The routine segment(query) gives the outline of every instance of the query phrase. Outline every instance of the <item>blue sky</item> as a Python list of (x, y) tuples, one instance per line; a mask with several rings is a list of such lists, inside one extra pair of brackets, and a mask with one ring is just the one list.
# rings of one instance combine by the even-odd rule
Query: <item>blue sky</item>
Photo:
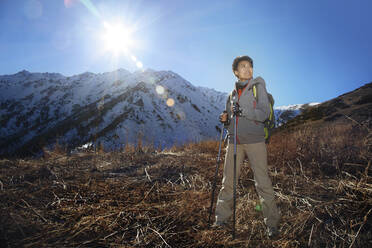
[[(370, 16), (372, 0), (315, 0), (311, 1), (299, 0), (265, 0), (185, 1), (171, 0), (167, 1), (125, 0), (120, 1), (102, 0), (0, 0), (0, 74), (12, 74), (25, 69), (32, 72), (58, 72), (68, 76), (89, 71), (96, 73), (111, 71), (122, 68), (132, 71), (139, 70), (132, 56), (142, 63), (144, 69), (165, 70), (174, 71), (196, 86), (203, 86), (226, 92), (230, 91), (235, 80), (231, 70), (232, 59), (239, 55), (250, 55), (254, 61), (254, 76), (261, 76), (266, 80), (268, 91), (274, 95), (277, 106), (300, 103), (325, 101), (372, 81), (372, 23)], [(116, 56), (105, 48), (103, 38), (105, 22), (112, 24), (119, 23), (131, 30), (132, 43), (127, 53)]]

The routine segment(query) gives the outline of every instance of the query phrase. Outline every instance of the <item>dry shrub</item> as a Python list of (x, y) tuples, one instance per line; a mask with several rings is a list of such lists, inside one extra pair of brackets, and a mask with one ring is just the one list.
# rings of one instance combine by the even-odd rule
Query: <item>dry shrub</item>
[[(356, 173), (363, 168), (363, 163), (368, 163), (368, 159), (362, 155), (368, 147), (365, 144), (365, 138), (370, 132), (367, 128), (358, 124), (341, 122), (327, 125), (304, 125), (296, 131), (290, 132), (284, 132), (274, 135), (268, 147), (269, 153), (269, 163), (288, 167), (288, 164), (298, 164), (294, 167), (303, 166), (301, 170), (309, 170), (319, 176), (331, 176), (344, 171)], [(358, 170), (358, 167), (350, 167), (348, 163), (362, 164)]]
[(98, 154), (104, 154), (105, 152), (105, 148), (103, 143), (99, 143), (98, 148), (97, 150)]
[[(202, 141), (198, 143), (193, 143), (191, 142), (186, 144), (180, 148), (181, 150), (188, 151), (192, 151), (200, 153), (217, 153), (218, 151), (219, 145), (219, 141), (213, 140), (205, 140), (207, 141)], [(223, 148), (225, 144), (221, 144), (221, 148)]]
[[(53, 159), (0, 160), (0, 243), (7, 247), (290, 247), (368, 247), (372, 239), (372, 219), (371, 132), (361, 125), (346, 123), (332, 126), (306, 126), (292, 132), (275, 134), (269, 145), (269, 167), (278, 206), (281, 212), (280, 233), (278, 240), (269, 240), (266, 235), (261, 212), (254, 210), (258, 199), (248, 161), (245, 161), (237, 189), (237, 239), (231, 240), (231, 226), (223, 230), (208, 229), (207, 221), (218, 147), (218, 141), (210, 141), (173, 147), (174, 153), (161, 152), (155, 153), (143, 146), (139, 153), (134, 146), (126, 145), (123, 152), (83, 153), (73, 155), (63, 160)], [(219, 167), (218, 189), (220, 188), (223, 166)]]
[[(273, 136), (272, 142), (269, 146), (269, 161), (271, 168), (277, 170), (274, 175), (273, 182), (282, 211), (286, 214), (283, 216), (284, 234), (292, 238), (301, 234), (300, 243), (316, 247), (339, 246), (343, 247), (347, 246), (364, 247), (372, 240), (371, 226), (372, 194), (372, 185), (370, 165), (372, 157), (370, 152), (371, 146), (368, 141), (371, 136), (371, 131), (368, 126), (355, 123), (346, 122), (319, 126), (315, 125), (304, 125), (294, 132), (280, 133)], [(290, 219), (289, 216), (296, 216)]]
[(47, 159), (58, 158), (62, 157), (67, 156), (67, 150), (66, 146), (63, 145), (59, 143), (58, 139), (57, 141), (53, 146), (48, 148), (48, 147), (42, 147), (43, 157)]
[(136, 151), (136, 147), (133, 145), (129, 143), (127, 143), (124, 148), (124, 152), (127, 153), (134, 153)]

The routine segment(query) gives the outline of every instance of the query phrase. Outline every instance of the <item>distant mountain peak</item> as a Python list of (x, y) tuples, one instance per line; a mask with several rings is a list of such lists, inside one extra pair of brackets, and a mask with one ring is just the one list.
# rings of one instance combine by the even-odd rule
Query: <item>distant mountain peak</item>
[(310, 106), (314, 106), (320, 104), (319, 102), (311, 102), (313, 103), (299, 104), (290, 104), (292, 105), (281, 106), (275, 107), (275, 109), (282, 110), (295, 110), (300, 109), (304, 107)]
[(112, 73), (127, 74), (131, 74), (130, 71), (127, 70), (123, 68), (120, 68), (111, 72), (108, 73)]
[(17, 73), (15, 74), (20, 74), (25, 75), (32, 74), (30, 72), (24, 69), (25, 70), (20, 71)]

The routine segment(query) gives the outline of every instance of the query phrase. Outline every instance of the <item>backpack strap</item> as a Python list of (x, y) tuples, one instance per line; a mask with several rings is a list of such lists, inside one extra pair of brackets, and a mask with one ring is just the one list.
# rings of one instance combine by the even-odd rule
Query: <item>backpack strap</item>
[(257, 102), (258, 99), (257, 94), (257, 89), (256, 84), (254, 84), (252, 90), (253, 88), (253, 94)]
[[(274, 111), (273, 107), (274, 105), (274, 101), (273, 96), (269, 93), (267, 93), (268, 98), (270, 106), (270, 114), (268, 120), (272, 120), (274, 116)], [(257, 102), (258, 100), (257, 92), (257, 88), (256, 84), (252, 86), (253, 94), (256, 100)]]

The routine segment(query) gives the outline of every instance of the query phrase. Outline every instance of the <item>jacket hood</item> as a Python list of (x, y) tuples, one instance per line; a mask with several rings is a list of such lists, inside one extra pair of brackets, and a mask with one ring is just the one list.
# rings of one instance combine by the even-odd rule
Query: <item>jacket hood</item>
[(235, 82), (235, 89), (244, 88), (248, 83), (249, 85), (249, 80), (243, 81), (238, 80), (238, 81)]

